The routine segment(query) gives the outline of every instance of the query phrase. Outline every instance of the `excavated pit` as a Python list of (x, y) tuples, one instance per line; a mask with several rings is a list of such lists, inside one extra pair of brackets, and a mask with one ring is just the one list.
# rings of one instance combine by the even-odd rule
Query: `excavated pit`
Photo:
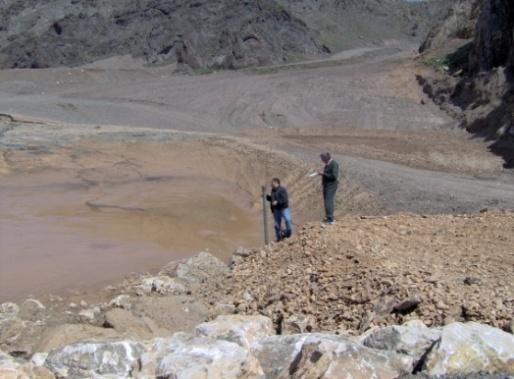
[(1, 237), (0, 301), (14, 300), (26, 296), (89, 289), (117, 280), (130, 273), (157, 270), (169, 261), (193, 255), (205, 249), (226, 261), (237, 246), (255, 247), (262, 244), (261, 186), (277, 175), (283, 179), (295, 194), (297, 205), (305, 203), (318, 184), (306, 178), (307, 168), (287, 156), (228, 139), (207, 138), (160, 142), (117, 142), (94, 139), (82, 140), (67, 146), (23, 149), (5, 149), (2, 160), (2, 184), (0, 188), (0, 223)]

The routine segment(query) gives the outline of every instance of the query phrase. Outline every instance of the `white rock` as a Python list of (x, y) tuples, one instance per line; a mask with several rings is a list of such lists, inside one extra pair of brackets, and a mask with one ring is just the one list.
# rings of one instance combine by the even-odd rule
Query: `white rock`
[(65, 346), (64, 348), (56, 350), (50, 352), (45, 362), (45, 366), (51, 371), (59, 377), (87, 378), (102, 377), (107, 377), (124, 378), (129, 376), (131, 372), (137, 368), (139, 359), (144, 351), (142, 344), (129, 341), (120, 341), (118, 342), (86, 342)]
[(33, 354), (30, 360), (31, 364), (36, 367), (40, 367), (44, 366), (46, 360), (48, 356), (48, 353), (43, 352), (41, 353), (37, 353)]
[(200, 378), (204, 379), (237, 378), (259, 379), (264, 377), (262, 369), (256, 358), (247, 350), (232, 342), (192, 336), (184, 333), (177, 333), (172, 338), (155, 340), (152, 351), (143, 355), (142, 361), (143, 365), (143, 371), (151, 378), (152, 362), (157, 362), (153, 375), (157, 377), (179, 379), (193, 379)]
[(83, 321), (88, 322), (94, 322), (99, 314), (101, 312), (99, 307), (96, 307), (88, 309), (84, 309), (78, 312), (78, 315)]
[(195, 335), (224, 340), (236, 343), (245, 348), (249, 348), (252, 344), (258, 340), (275, 334), (273, 326), (272, 320), (264, 316), (223, 315), (218, 317), (213, 321), (204, 323), (199, 325), (195, 328)]
[(441, 336), (441, 329), (435, 328), (428, 328), (421, 320), (412, 320), (400, 326), (391, 326), (377, 329), (373, 329), (360, 338), (360, 342), (364, 345), (368, 347), (382, 350), (386, 350), (408, 355), (419, 361), (422, 357), (433, 345)]
[(473, 322), (466, 323), (455, 322), (446, 326), (442, 329), (441, 339), (427, 356), (424, 367), (428, 374), (435, 376), (457, 374), (464, 374), (480, 372), (489, 373), (514, 373), (514, 336), (499, 329)]
[(8, 302), (0, 304), (0, 319), (5, 319), (12, 318), (17, 316), (20, 310), (19, 306), (15, 303), (11, 302)]
[(122, 308), (123, 309), (130, 310), (132, 306), (131, 303), (131, 299), (129, 295), (124, 294), (116, 297), (109, 302), (109, 306), (112, 307)]
[(168, 276), (156, 276), (142, 279), (141, 284), (136, 287), (136, 292), (140, 295), (155, 293), (163, 295), (180, 295), (186, 293), (187, 289), (182, 283), (178, 282), (176, 278), (172, 278)]

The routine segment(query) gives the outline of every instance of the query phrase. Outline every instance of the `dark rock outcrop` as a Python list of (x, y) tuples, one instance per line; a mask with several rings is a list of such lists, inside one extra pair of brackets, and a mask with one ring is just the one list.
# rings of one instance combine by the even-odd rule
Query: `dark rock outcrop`
[(490, 71), (498, 67), (503, 66), (512, 69), (514, 64), (514, 2), (507, 0), (491, 0), (486, 2), (477, 24), (473, 51), (470, 58), (470, 72), (475, 73), (486, 71)]
[[(75, 0), (3, 0), (0, 10), (0, 68), (38, 68), (79, 65), (118, 55), (129, 55), (142, 58), (149, 63), (176, 63), (195, 69), (226, 69), (268, 64), (321, 55), (343, 49), (364, 46), (375, 46), (389, 40), (404, 40), (420, 37), (437, 14), (434, 10), (446, 6), (429, 6), (397, 0), (260, 0), (251, 1), (229, 0), (92, 0), (87, 2)], [(433, 0), (438, 4), (446, 4), (440, 0)]]
[[(145, 58), (149, 63), (174, 62), (196, 68), (231, 68), (284, 61), (294, 56), (317, 54), (323, 51), (310, 35), (306, 25), (292, 16), (272, 0), (247, 1), (229, 0), (218, 0), (174, 1), (164, 0), (120, 1), (96, 0), (85, 2), (70, 0), (31, 2), (19, 0), (9, 2), (0, 12), (0, 23), (5, 31), (4, 38), (0, 37), (0, 67), (37, 68), (63, 65), (68, 66), (78, 65), (111, 56), (128, 54)], [(34, 6), (34, 10), (28, 13), (29, 6)]]

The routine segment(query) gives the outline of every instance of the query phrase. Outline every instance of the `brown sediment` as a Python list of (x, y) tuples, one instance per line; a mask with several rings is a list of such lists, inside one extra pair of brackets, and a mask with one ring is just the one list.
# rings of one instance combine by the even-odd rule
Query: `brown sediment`
[[(24, 150), (9, 150), (7, 160), (10, 174), (3, 177), (0, 189), (1, 270), (0, 281), (0, 300), (14, 300), (24, 296), (51, 293), (62, 293), (66, 290), (87, 290), (119, 279), (132, 272), (155, 271), (170, 261), (190, 256), (202, 251), (209, 251), (226, 262), (237, 246), (257, 247), (262, 243), (259, 189), (272, 175), (280, 175), (298, 187), (309, 185), (312, 191), (315, 185), (304, 178), (301, 165), (275, 154), (229, 140), (202, 140), (128, 143), (122, 142), (80, 141), (68, 147), (50, 147), (44, 151)], [(304, 195), (310, 191), (301, 190)]]

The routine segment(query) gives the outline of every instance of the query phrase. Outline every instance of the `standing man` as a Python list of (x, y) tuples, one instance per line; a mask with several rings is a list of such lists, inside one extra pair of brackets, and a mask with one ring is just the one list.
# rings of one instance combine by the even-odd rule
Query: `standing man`
[[(276, 242), (283, 240), (285, 238), (289, 238), (292, 234), (292, 221), (289, 206), (288, 195), (287, 190), (283, 187), (281, 185), (280, 179), (274, 177), (271, 184), (272, 189), (271, 191), (271, 195), (267, 195), (267, 200), (270, 201), (275, 224)], [(285, 223), (285, 231), (282, 230), (282, 219)]]
[(322, 221), (330, 225), (334, 223), (334, 202), (336, 193), (338, 188), (339, 176), (339, 165), (336, 161), (332, 159), (330, 153), (322, 153), (320, 157), (325, 166), (323, 172), (318, 173), (322, 178), (323, 195), (326, 218)]

